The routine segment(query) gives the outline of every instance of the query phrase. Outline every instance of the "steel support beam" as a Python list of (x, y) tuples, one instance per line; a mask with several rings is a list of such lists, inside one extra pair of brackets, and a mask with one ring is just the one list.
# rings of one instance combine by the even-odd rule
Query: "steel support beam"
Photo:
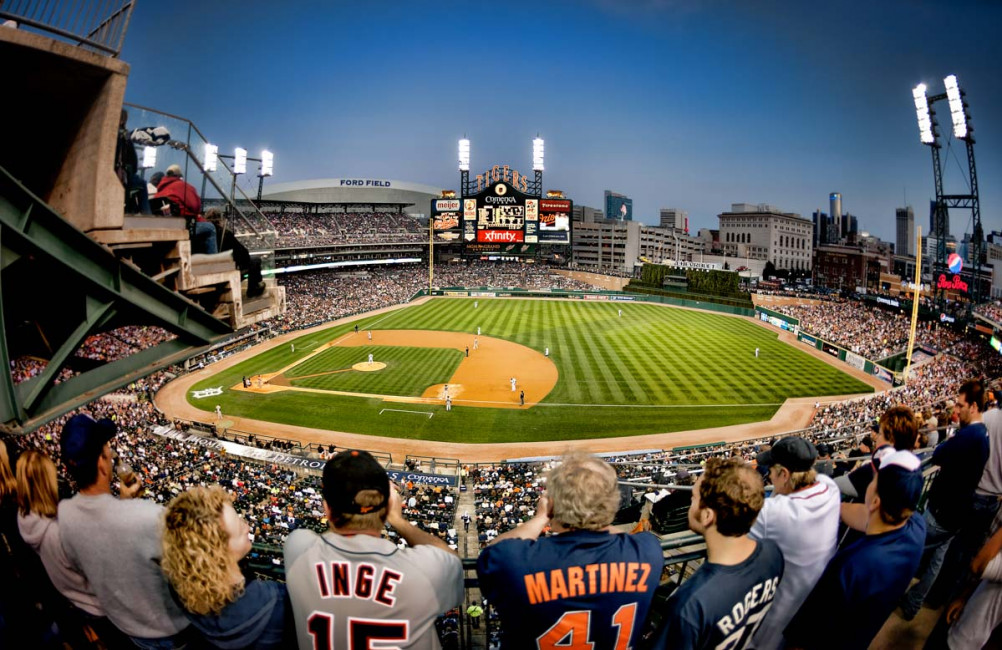
[[(63, 331), (43, 373), (15, 386), (9, 370), (3, 372), (0, 389), (0, 429), (28, 431), (107, 392), (172, 363), (184, 360), (233, 333), (228, 324), (215, 318), (188, 299), (153, 280), (134, 267), (117, 259), (111, 252), (71, 225), (0, 167), (0, 282), (23, 289), (38, 300), (38, 306), (0, 303), (0, 360), (8, 370), (11, 362), (11, 328), (24, 323), (49, 318), (49, 328)], [(60, 384), (53, 383), (87, 337), (115, 324), (156, 325), (174, 334), (179, 338), (85, 372)], [(11, 307), (17, 308), (19, 323), (11, 322)], [(53, 301), (58, 301), (57, 319), (53, 319)]]

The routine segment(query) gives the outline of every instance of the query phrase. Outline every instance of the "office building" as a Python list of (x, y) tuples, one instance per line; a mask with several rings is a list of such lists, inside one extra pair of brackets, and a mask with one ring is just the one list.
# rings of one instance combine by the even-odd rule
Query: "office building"
[(895, 250), (896, 254), (903, 256), (913, 256), (915, 253), (915, 234), (914, 213), (911, 205), (904, 208), (897, 208), (895, 212), (896, 218), (896, 229)]
[(754, 205), (740, 203), (732, 205), (731, 211), (718, 214), (720, 229), (720, 242), (726, 256), (771, 261), (776, 268), (794, 271), (806, 271), (811, 269), (813, 245), (813, 223), (795, 213), (785, 213), (772, 206), (764, 204)]

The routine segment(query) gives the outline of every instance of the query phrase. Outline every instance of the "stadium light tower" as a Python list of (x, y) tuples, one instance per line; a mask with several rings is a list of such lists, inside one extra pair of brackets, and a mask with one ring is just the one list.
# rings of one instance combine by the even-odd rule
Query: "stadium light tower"
[(217, 171), (218, 163), (218, 146), (207, 143), (204, 146), (204, 163), (203, 167), (205, 172), (213, 172)]
[(267, 176), (269, 177), (273, 175), (274, 158), (273, 153), (267, 150), (263, 150), (261, 154), (259, 178), (259, 185), (257, 195), (257, 201), (260, 202), (262, 196), (263, 186), (263, 179)]
[(234, 164), (233, 173), (236, 175), (246, 173), (247, 157), (247, 153), (246, 149), (236, 146), (234, 156)]
[(537, 135), (537, 136), (533, 141), (533, 171), (544, 171), (544, 140)]
[(533, 159), (534, 181), (537, 196), (542, 196), (542, 176), (544, 168), (544, 141), (537, 132), (537, 137), (533, 140)]
[[(949, 75), (944, 79), (945, 93), (928, 96), (926, 84), (919, 84), (912, 91), (918, 122), (921, 142), (930, 147), (933, 160), (936, 199), (932, 235), (937, 241), (936, 256), (932, 264), (933, 288), (937, 303), (943, 303), (945, 290), (938, 281), (939, 275), (945, 275), (947, 256), (946, 240), (949, 235), (947, 227), (948, 209), (953, 208), (969, 208), (972, 212), (972, 289), (969, 295), (971, 307), (980, 300), (980, 277), (983, 232), (980, 214), (976, 168), (973, 148), (974, 140), (964, 92), (960, 87), (955, 75)], [(948, 100), (953, 128), (952, 133), (955, 138), (966, 143), (970, 192), (966, 194), (944, 194), (943, 187), (938, 124), (932, 107), (936, 101)]]
[(145, 170), (155, 167), (157, 155), (156, 147), (148, 146), (143, 147), (143, 156), (141, 166), (145, 174)]
[(470, 140), (465, 136), (458, 141), (458, 162), (459, 170), (461, 175), (460, 190), (461, 195), (465, 197), (470, 194), (469, 179), (470, 157)]

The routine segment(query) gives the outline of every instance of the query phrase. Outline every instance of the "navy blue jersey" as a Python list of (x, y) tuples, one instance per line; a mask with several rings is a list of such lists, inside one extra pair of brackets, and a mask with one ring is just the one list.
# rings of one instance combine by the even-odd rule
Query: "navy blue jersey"
[(654, 648), (674, 650), (706, 649), (721, 650), (741, 650), (747, 646), (770, 608), (783, 573), (784, 561), (778, 546), (771, 540), (759, 540), (755, 551), (742, 563), (735, 565), (724, 565), (707, 562), (679, 587), (669, 600), (665, 617), (654, 644)]
[[(830, 562), (821, 578), (787, 628), (785, 635), (789, 646), (823, 649), (866, 648), (895, 608), (907, 589), (918, 568), (924, 548), (926, 529), (924, 518), (914, 513), (903, 527), (881, 534), (865, 536), (838, 552)], [(841, 623), (832, 625), (832, 617), (836, 614)]]
[(478, 573), (481, 591), (497, 608), (502, 620), (503, 647), (542, 650), (561, 647), (592, 647), (596, 649), (624, 650), (635, 647), (663, 568), (663, 554), (658, 539), (650, 533), (625, 534), (591, 531), (574, 531), (536, 540), (504, 540), (482, 551), (478, 559)]

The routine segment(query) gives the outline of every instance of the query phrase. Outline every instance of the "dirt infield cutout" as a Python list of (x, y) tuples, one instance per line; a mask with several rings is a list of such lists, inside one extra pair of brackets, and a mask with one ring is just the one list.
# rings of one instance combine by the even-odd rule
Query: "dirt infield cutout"
[[(453, 404), (472, 407), (527, 409), (544, 399), (556, 385), (559, 375), (555, 364), (541, 353), (514, 342), (485, 336), (479, 336), (477, 349), (473, 348), (474, 336), (468, 333), (419, 330), (373, 330), (373, 339), (369, 340), (365, 333), (349, 333), (336, 340), (316, 347), (310, 354), (275, 372), (252, 377), (249, 388), (237, 383), (230, 390), (257, 393), (271, 393), (285, 391), (296, 391), (380, 398), (387, 402), (443, 404), (448, 394)], [(469, 347), (469, 356), (465, 356), (447, 383), (428, 386), (420, 397), (413, 397), (326, 390), (293, 386), (290, 378), (285, 375), (291, 369), (332, 347), (373, 346), (447, 348), (464, 352)], [(348, 369), (333, 370), (326, 374), (355, 371), (372, 371), (384, 369), (387, 364), (380, 362), (361, 362)], [(525, 405), (520, 405), (520, 391), (525, 392)], [(511, 378), (516, 378), (515, 390), (511, 384)]]

